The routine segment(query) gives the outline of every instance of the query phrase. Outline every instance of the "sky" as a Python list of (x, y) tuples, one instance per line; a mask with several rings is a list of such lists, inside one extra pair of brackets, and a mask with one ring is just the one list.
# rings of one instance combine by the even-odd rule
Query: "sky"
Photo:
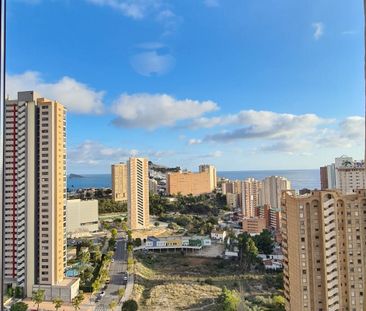
[(357, 159), (363, 159), (364, 142), (363, 15), (362, 1), (329, 0), (93, 0), (7, 0), (7, 94), (13, 99), (18, 91), (34, 90), (65, 105), (68, 109), (67, 126), (68, 173), (109, 173), (111, 164), (124, 161), (130, 156), (146, 157), (159, 164), (197, 170), (198, 164), (207, 163), (215, 165), (219, 171), (232, 170), (308, 169), (333, 162), (335, 157), (346, 154)]

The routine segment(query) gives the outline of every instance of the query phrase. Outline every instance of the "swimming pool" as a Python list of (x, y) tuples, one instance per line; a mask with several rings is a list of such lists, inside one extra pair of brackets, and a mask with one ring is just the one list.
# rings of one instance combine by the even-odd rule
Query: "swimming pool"
[(79, 275), (79, 273), (77, 269), (70, 269), (68, 270), (67, 270), (65, 274), (66, 274), (66, 277), (75, 277)]

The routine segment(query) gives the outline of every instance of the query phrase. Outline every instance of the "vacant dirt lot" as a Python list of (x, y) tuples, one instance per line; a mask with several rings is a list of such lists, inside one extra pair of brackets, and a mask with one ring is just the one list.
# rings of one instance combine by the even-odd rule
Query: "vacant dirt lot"
[(136, 274), (133, 298), (137, 300), (140, 306), (140, 310), (173, 310), (215, 310), (215, 302), (224, 286), (230, 289), (236, 289), (240, 291), (244, 297), (249, 296), (272, 294), (277, 291), (264, 285), (263, 274), (240, 274), (237, 267), (229, 262), (216, 258), (191, 257), (177, 253), (148, 253), (146, 254), (137, 254), (135, 268)]

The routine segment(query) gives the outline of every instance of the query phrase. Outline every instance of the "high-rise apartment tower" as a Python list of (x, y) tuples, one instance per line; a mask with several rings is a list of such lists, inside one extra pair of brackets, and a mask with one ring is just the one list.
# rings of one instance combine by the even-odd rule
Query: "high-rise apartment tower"
[(127, 165), (123, 163), (118, 163), (120, 164), (116, 164), (112, 165), (111, 169), (112, 177), (112, 197), (113, 201), (123, 201), (127, 202)]
[(5, 139), (4, 170), (4, 216), (5, 220), (4, 237), (4, 274), (5, 284), (22, 287), (26, 296), (31, 295), (33, 284), (49, 286), (60, 284), (64, 278), (64, 270), (66, 263), (66, 166), (66, 110), (60, 103), (43, 98), (33, 92), (19, 92), (17, 100), (7, 100), (5, 104), (5, 118), (4, 135)]
[(207, 172), (209, 173), (210, 183), (210, 187), (211, 191), (214, 191), (216, 189), (217, 185), (217, 175), (215, 166), (206, 164), (204, 164), (199, 166), (199, 172)]
[(149, 186), (148, 163), (148, 159), (144, 158), (133, 158), (133, 157), (128, 160), (127, 164), (128, 192), (127, 190), (128, 198), (128, 224), (129, 228), (133, 230), (138, 229), (145, 229), (149, 227)]
[(318, 311), (323, 310), (331, 311), (342, 310), (354, 311), (365, 310), (366, 250), (366, 190), (357, 190), (354, 194), (346, 195), (336, 191), (313, 191), (309, 194), (298, 196), (289, 191), (283, 193), (282, 232), (282, 244), (284, 255), (284, 292), (286, 300), (286, 310)]

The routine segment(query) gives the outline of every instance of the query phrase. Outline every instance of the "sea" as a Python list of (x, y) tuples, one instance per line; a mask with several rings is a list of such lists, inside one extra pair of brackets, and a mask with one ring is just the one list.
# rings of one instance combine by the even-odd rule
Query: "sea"
[[(240, 171), (220, 171), (217, 173), (218, 177), (226, 178), (232, 180), (243, 180), (251, 177), (261, 181), (268, 176), (281, 176), (286, 178), (291, 181), (292, 187), (295, 190), (299, 190), (304, 188), (313, 189), (320, 189), (320, 176), (319, 169), (308, 169), (306, 170), (262, 170)], [(81, 177), (68, 177), (67, 184), (69, 191), (86, 188), (111, 188), (111, 174), (86, 174)]]

